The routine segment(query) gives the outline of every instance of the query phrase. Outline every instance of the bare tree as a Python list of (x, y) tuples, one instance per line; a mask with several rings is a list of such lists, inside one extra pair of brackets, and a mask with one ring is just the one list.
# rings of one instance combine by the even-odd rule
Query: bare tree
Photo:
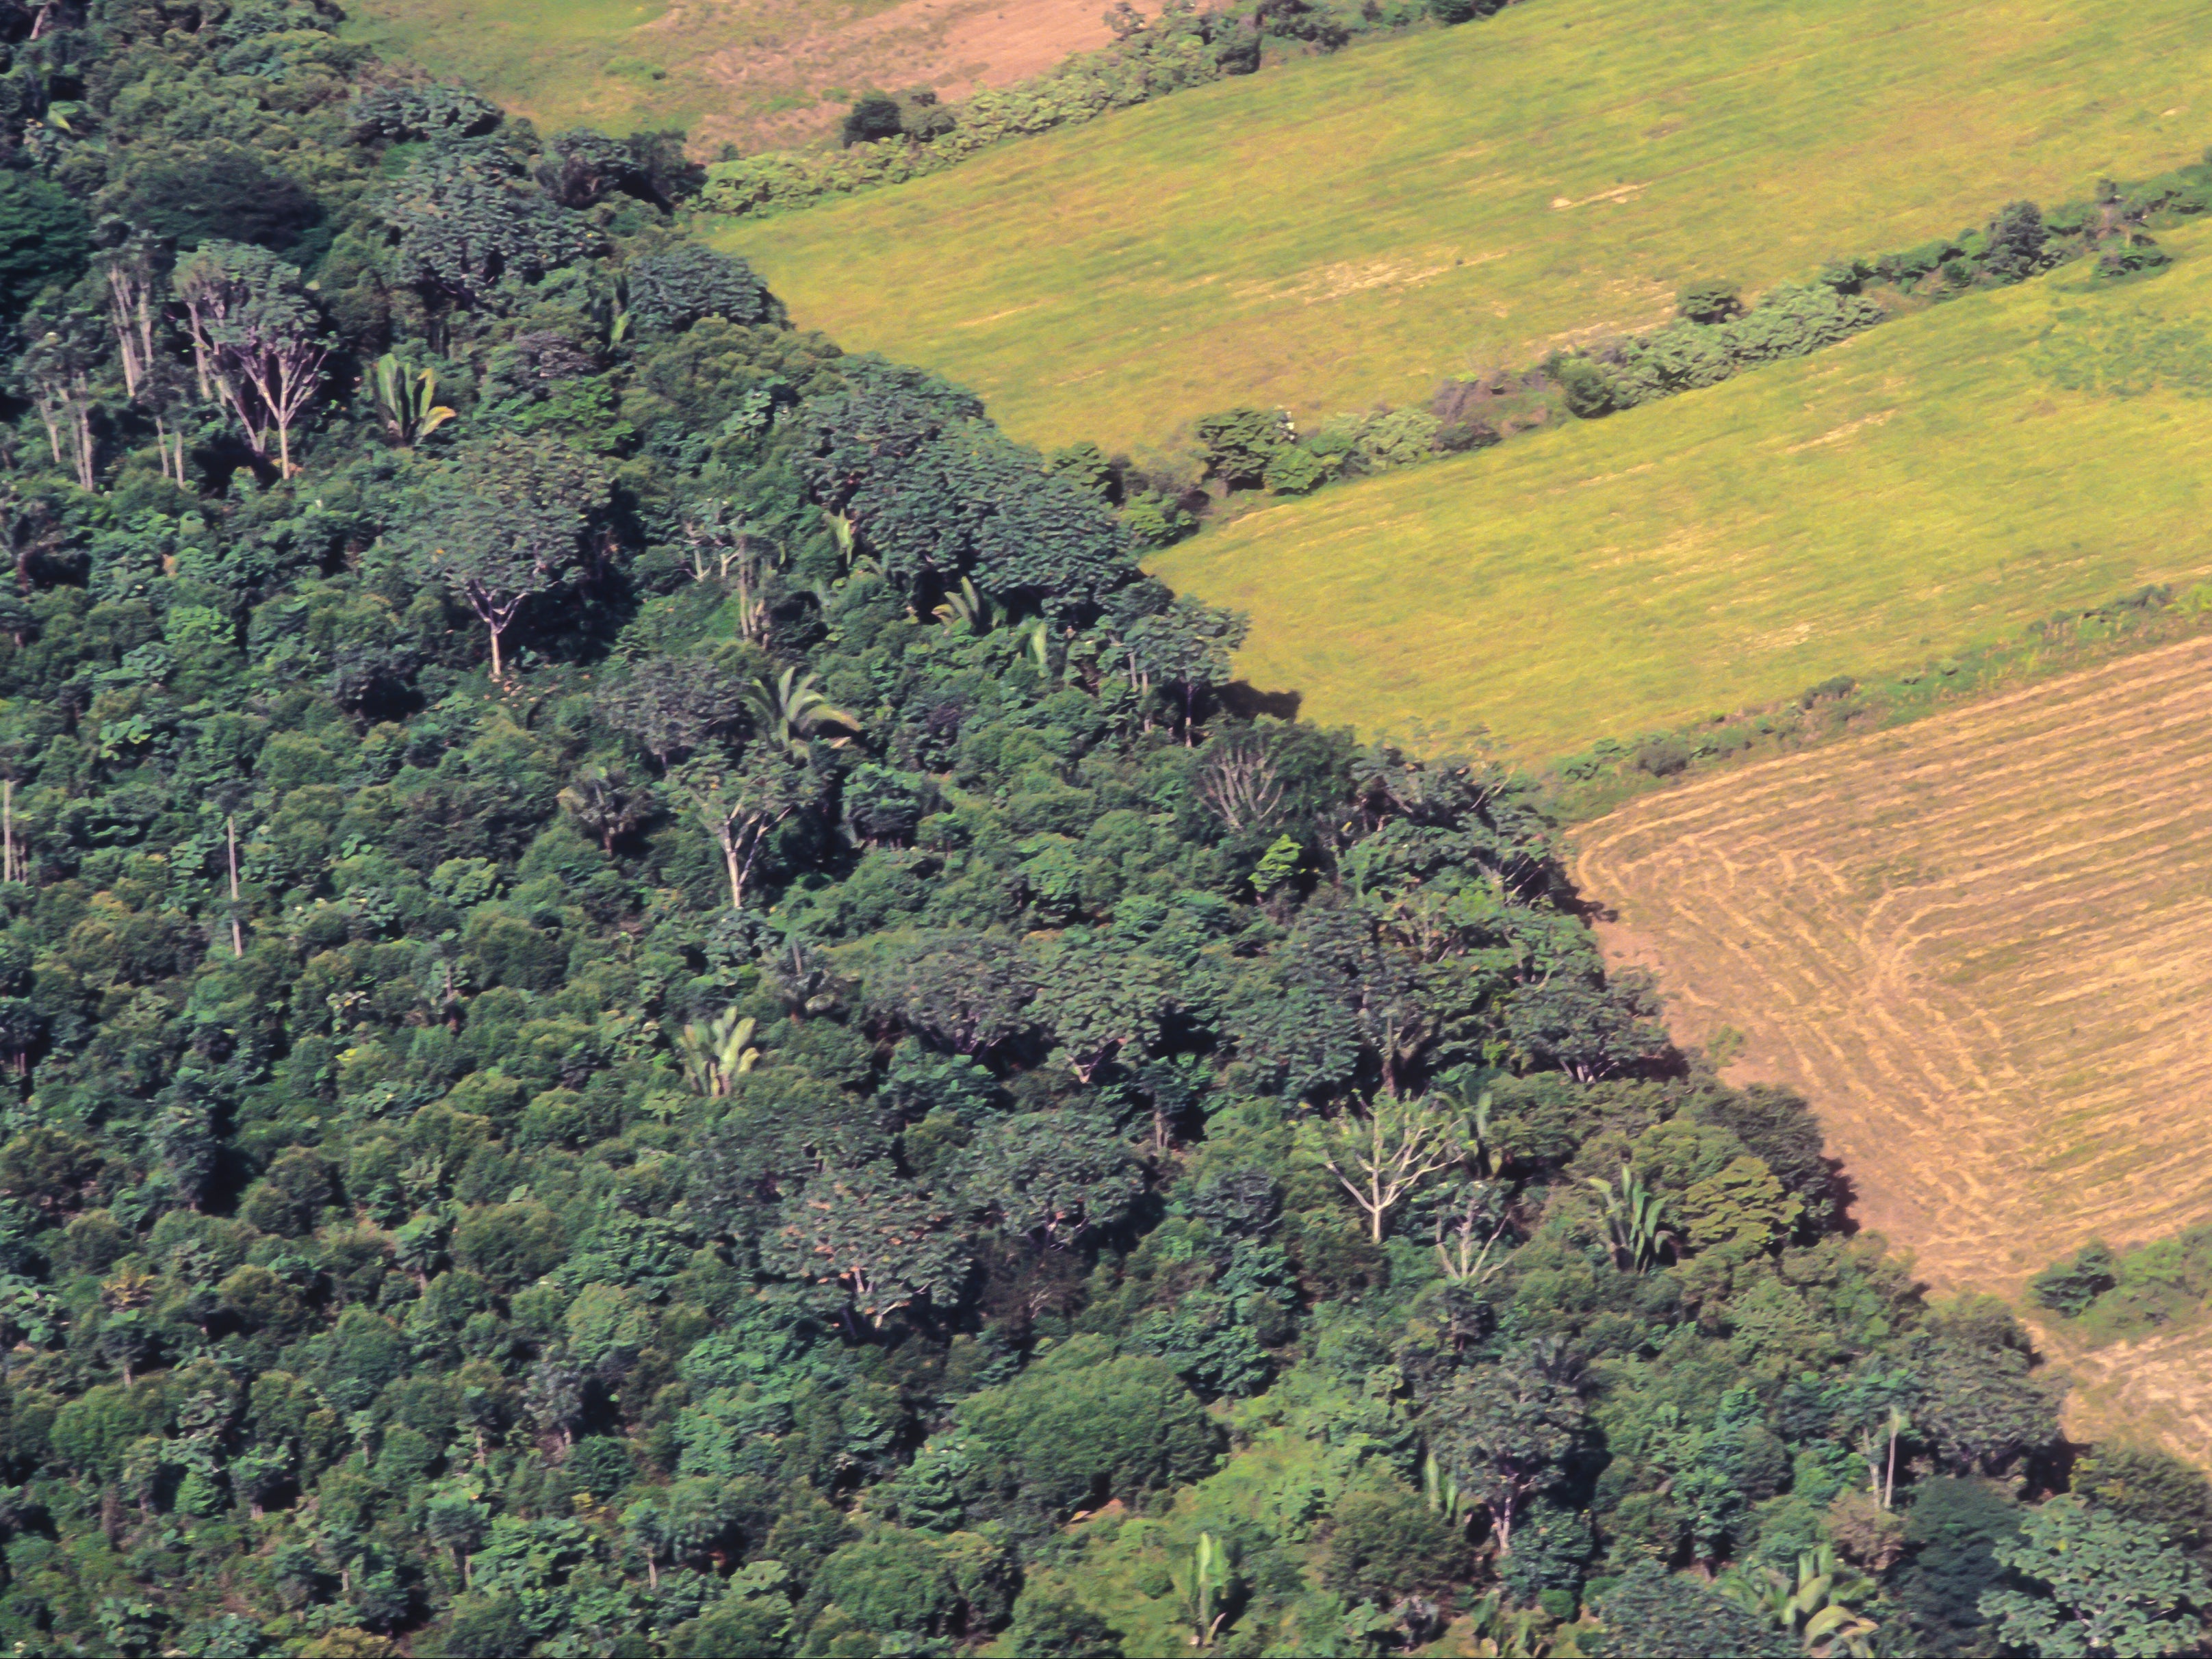
[(237, 418), (257, 456), (268, 459), (268, 436), (274, 430), (280, 475), (290, 477), (289, 432), (318, 392), (331, 347), (298, 269), (254, 246), (210, 240), (178, 268), (173, 286), (184, 307), (203, 395), (218, 397)]
[(1210, 747), (1199, 779), (1199, 793), (1232, 833), (1270, 819), (1280, 805), (1285, 790), (1267, 743), (1255, 732), (1239, 730), (1221, 735)]

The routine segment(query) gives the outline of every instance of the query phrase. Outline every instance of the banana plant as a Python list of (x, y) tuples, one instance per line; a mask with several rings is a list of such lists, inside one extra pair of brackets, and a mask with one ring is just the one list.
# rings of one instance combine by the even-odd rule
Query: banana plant
[(947, 590), (944, 600), (933, 608), (932, 614), (947, 626), (961, 625), (977, 636), (988, 634), (1008, 620), (1005, 608), (977, 589), (971, 578), (963, 577), (957, 588)]
[(1614, 1183), (1593, 1176), (1588, 1182), (1602, 1198), (1608, 1236), (1619, 1265), (1640, 1273), (1655, 1262), (1662, 1248), (1675, 1244), (1676, 1236), (1668, 1223), (1666, 1198), (1652, 1192), (1624, 1167)]
[(1856, 1609), (1856, 1604), (1874, 1594), (1874, 1583), (1841, 1561), (1832, 1546), (1825, 1544), (1798, 1556), (1794, 1577), (1776, 1567), (1738, 1568), (1723, 1575), (1716, 1588), (1729, 1600), (1798, 1640), (1810, 1659), (1863, 1659), (1872, 1654), (1876, 1626)]
[(1193, 1632), (1188, 1640), (1193, 1648), (1209, 1649), (1214, 1645), (1221, 1627), (1230, 1615), (1238, 1586), (1234, 1564), (1227, 1547), (1216, 1542), (1210, 1533), (1202, 1533), (1187, 1564), (1173, 1577)]
[(703, 1027), (687, 1024), (678, 1034), (678, 1046), (686, 1080), (703, 1096), (720, 1097), (729, 1095), (735, 1079), (750, 1072), (758, 1061), (760, 1050), (751, 1045), (757, 1022), (752, 1018), (739, 1018), (731, 1008)]
[[(802, 757), (808, 740), (824, 725), (840, 725), (856, 734), (861, 727), (857, 717), (830, 705), (826, 696), (817, 688), (817, 676), (811, 672), (800, 678), (794, 666), (774, 679), (763, 675), (745, 690), (745, 699), (760, 733)], [(835, 745), (848, 739), (832, 739)]]
[(410, 448), (456, 416), (454, 409), (436, 403), (437, 380), (434, 370), (426, 367), (414, 373), (393, 354), (387, 352), (377, 360), (373, 369), (373, 385), (380, 415), (395, 442)]
[(1427, 1507), (1448, 1523), (1456, 1526), (1467, 1518), (1468, 1507), (1455, 1477), (1443, 1469), (1434, 1451), (1431, 1450), (1425, 1456), (1422, 1469), (1423, 1493)]

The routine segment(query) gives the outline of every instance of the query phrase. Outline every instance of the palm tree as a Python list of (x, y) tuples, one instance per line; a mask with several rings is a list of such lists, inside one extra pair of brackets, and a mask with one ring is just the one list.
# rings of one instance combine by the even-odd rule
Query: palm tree
[(1668, 1223), (1666, 1198), (1646, 1188), (1638, 1178), (1624, 1166), (1615, 1183), (1591, 1177), (1588, 1183), (1603, 1198), (1607, 1232), (1619, 1264), (1639, 1273), (1656, 1261), (1662, 1246), (1673, 1246), (1677, 1235)]
[(751, 1045), (757, 1023), (753, 1018), (740, 1018), (732, 1007), (702, 1027), (687, 1024), (680, 1031), (678, 1044), (686, 1079), (702, 1095), (720, 1097), (729, 1095), (735, 1078), (750, 1072), (757, 1062), (761, 1051)]
[(803, 755), (806, 742), (824, 725), (842, 725), (854, 735), (861, 729), (857, 717), (830, 705), (826, 695), (817, 688), (817, 675), (809, 672), (802, 679), (794, 666), (773, 679), (763, 675), (744, 694), (759, 732), (797, 755)]
[(593, 836), (611, 857), (616, 840), (641, 824), (651, 814), (651, 798), (643, 791), (633, 787), (620, 771), (592, 768), (580, 772), (574, 781), (558, 793), (557, 800), (585, 832)]

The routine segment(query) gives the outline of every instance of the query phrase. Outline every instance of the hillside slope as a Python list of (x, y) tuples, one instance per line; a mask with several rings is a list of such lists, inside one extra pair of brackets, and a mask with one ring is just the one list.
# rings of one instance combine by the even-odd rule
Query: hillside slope
[[(1573, 873), (1583, 892), (1616, 914), (1607, 954), (1658, 969), (1677, 1033), (1703, 1042), (1730, 1025), (1744, 1038), (1734, 1076), (1803, 1091), (1856, 1192), (1861, 1221), (1913, 1251), (1916, 1271), (1941, 1287), (2020, 1293), (2030, 1274), (2098, 1236), (2124, 1248), (2212, 1218), (2201, 1095), (2212, 1049), (2203, 1023), (2212, 758), (2201, 708), (2212, 642), (2197, 639), (1816, 754), (1799, 756), (1644, 800), (1582, 830)], [(2197, 1328), (2136, 1352), (2069, 1354), (2076, 1375), (2096, 1385), (2076, 1402), (2075, 1431), (2156, 1432), (2193, 1459), (2212, 1453), (2211, 1337)]]
[(2151, 0), (2121, 16), (2087, 0), (2030, 5), (1869, 0), (1845, 11), (1800, 0), (1735, 0), (1660, 12), (1627, 0), (1540, 0), (1469, 28), (1425, 34), (1190, 92), (1063, 135), (1020, 143), (951, 173), (764, 223), (727, 221), (708, 234), (760, 266), (805, 325), (925, 366), (978, 391), (1012, 433), (1034, 443), (1152, 441), (1192, 416), (1243, 401), (1277, 402), (1303, 413), (1425, 397), (1439, 378), (1540, 355), (1547, 343), (1661, 319), (1682, 281), (1717, 275), (1761, 286), (1845, 253), (1905, 246), (1979, 222), (2006, 197), (2079, 197), (2100, 173), (2134, 177), (2192, 157), (2202, 142), (2212, 14), (2179, 0)]
[(1643, 409), (1267, 507), (1157, 557), (1153, 568), (1178, 589), (1249, 611), (1255, 623), (1237, 667), (1256, 686), (1299, 689), (1312, 717), (1403, 733), (1428, 724), (1456, 741), (1486, 726), (1509, 750), (1535, 759), (1796, 693), (1826, 676), (1896, 671), (2001, 638), (2063, 606), (2098, 603), (2139, 584), (2212, 572), (2212, 556), (2193, 533), (2208, 502), (2199, 455), (2212, 435), (2212, 365), (2194, 322), (2212, 296), (2212, 230), (2194, 227), (2169, 240), (2180, 259), (2164, 275), (2109, 288), (2082, 266), (1893, 322), (1844, 345)]

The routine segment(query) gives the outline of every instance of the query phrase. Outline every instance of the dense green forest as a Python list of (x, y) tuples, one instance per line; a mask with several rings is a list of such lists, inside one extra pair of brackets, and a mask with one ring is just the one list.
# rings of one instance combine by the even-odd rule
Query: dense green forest
[(1009, 444), (961, 392), (794, 330), (745, 267), (682, 239), (673, 213), (699, 181), (672, 138), (540, 137), (482, 100), (376, 63), (309, 3), (48, 4), (8, 9), (0, 278), (14, 334), (0, 509), (15, 578), (0, 609), (0, 1038), (10, 1085), (0, 1131), (0, 1638), (20, 1654), (249, 1656), (1385, 1654), (2168, 1653), (2196, 1649), (2212, 1489), (2156, 1452), (2068, 1446), (2023, 1328), (1988, 1300), (1931, 1304), (1850, 1210), (1802, 1102), (1722, 1085), (1668, 1043), (1648, 987), (1607, 980), (1560, 872), (1543, 801), (1515, 776), (1240, 712), (1227, 664), (1242, 623), (1164, 591), (1097, 483)]

